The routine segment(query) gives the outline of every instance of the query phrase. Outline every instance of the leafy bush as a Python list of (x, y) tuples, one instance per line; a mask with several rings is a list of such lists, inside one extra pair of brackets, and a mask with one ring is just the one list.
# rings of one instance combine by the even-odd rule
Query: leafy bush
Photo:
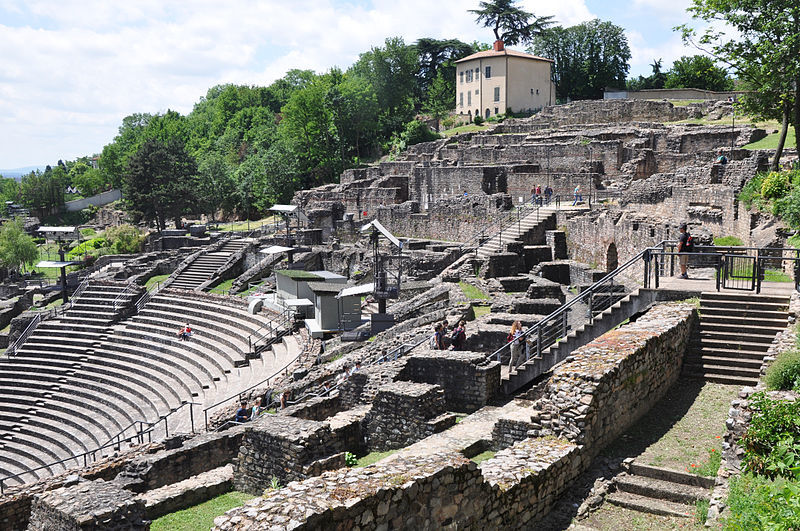
[(790, 185), (789, 174), (785, 172), (771, 172), (764, 178), (761, 189), (761, 197), (766, 200), (783, 197), (787, 192)]
[(750, 406), (753, 412), (749, 428), (742, 439), (742, 443), (745, 449), (743, 460), (744, 469), (756, 473), (773, 478), (781, 476), (790, 478), (793, 469), (800, 465), (800, 403), (783, 400), (772, 400), (763, 393), (755, 393), (750, 400)]
[(764, 177), (764, 173), (759, 173), (752, 179), (746, 183), (739, 195), (738, 199), (744, 203), (747, 208), (749, 208), (754, 204), (758, 205), (761, 200), (761, 190), (763, 185)]
[(768, 388), (772, 390), (793, 390), (800, 391), (800, 350), (795, 349), (782, 353), (769, 368), (765, 377)]
[(106, 230), (105, 234), (110, 244), (111, 249), (114, 254), (130, 254), (140, 252), (144, 238), (139, 229), (131, 225), (121, 225), (116, 227), (112, 227)]
[(800, 185), (792, 188), (788, 194), (782, 197), (778, 198), (774, 201), (772, 210), (775, 215), (779, 217), (790, 226), (794, 228), (800, 228)]
[(456, 121), (456, 117), (453, 115), (449, 115), (441, 120), (441, 127), (444, 129), (449, 129), (453, 127), (455, 125)]
[(354, 467), (358, 464), (358, 460), (357, 458), (353, 453), (349, 452), (345, 452), (345, 462), (346, 466), (350, 467)]
[(740, 238), (733, 236), (725, 236), (721, 237), (718, 237), (713, 240), (714, 245), (718, 246), (723, 247), (744, 246), (744, 242)]
[(405, 144), (407, 146), (438, 139), (440, 136), (431, 130), (426, 123), (418, 120), (412, 120), (406, 124), (405, 129), (400, 136), (401, 139)]
[(483, 124), (485, 120), (484, 119), (481, 115), (476, 115), (473, 120), (474, 124), (477, 125), (481, 125)]
[(105, 237), (100, 236), (83, 242), (74, 248), (67, 253), (69, 257), (78, 257), (82, 255), (88, 254), (94, 251), (109, 246), (108, 242)]
[(800, 525), (800, 482), (781, 478), (774, 481), (764, 477), (751, 474), (731, 477), (728, 498), (729, 515), (724, 522), (724, 529), (737, 531), (791, 529), (798, 529)]

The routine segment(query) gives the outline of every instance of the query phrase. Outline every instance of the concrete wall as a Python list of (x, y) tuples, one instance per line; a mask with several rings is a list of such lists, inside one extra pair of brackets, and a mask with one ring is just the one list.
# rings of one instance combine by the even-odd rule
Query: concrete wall
[(78, 211), (86, 208), (90, 206), (102, 206), (118, 200), (122, 198), (122, 191), (119, 189), (113, 189), (90, 197), (67, 202), (65, 204), (65, 210), (69, 212)]

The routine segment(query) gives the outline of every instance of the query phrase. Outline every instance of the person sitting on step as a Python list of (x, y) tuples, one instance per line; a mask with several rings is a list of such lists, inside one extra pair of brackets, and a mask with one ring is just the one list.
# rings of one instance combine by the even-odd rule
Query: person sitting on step
[(181, 341), (187, 340), (191, 337), (192, 333), (192, 329), (188, 323), (178, 332), (178, 336)]

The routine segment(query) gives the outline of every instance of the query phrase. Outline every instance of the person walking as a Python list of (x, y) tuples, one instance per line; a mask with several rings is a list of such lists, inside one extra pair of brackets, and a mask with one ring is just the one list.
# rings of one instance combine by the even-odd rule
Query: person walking
[(575, 206), (580, 201), (582, 202), (583, 200), (581, 192), (581, 188), (580, 185), (577, 185), (574, 190), (574, 201), (572, 205)]
[(514, 370), (519, 362), (521, 356), (521, 352), (524, 341), (522, 334), (522, 326), (520, 321), (514, 321), (507, 337), (507, 343), (510, 343), (510, 359), (509, 370), (510, 372)]

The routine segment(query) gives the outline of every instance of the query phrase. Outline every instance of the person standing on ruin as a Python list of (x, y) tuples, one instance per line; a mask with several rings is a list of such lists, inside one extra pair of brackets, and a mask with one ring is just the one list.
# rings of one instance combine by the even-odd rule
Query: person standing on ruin
[(550, 203), (553, 192), (553, 189), (548, 185), (546, 185), (544, 192), (546, 205)]
[(522, 326), (519, 320), (513, 322), (509, 333), (507, 337), (507, 343), (510, 343), (510, 360), (509, 371), (513, 371), (519, 363), (524, 339), (522, 336)]
[(457, 351), (462, 350), (464, 346), (466, 337), (465, 332), (466, 321), (462, 319), (458, 323), (456, 327), (455, 327), (451, 336), (451, 346), (452, 350)]
[(681, 273), (679, 278), (684, 279), (689, 279), (687, 270), (688, 268), (689, 255), (684, 253), (690, 253), (694, 251), (694, 244), (693, 239), (687, 229), (687, 224), (683, 221), (679, 227), (680, 236), (679, 236), (677, 252), (679, 253), (679, 264)]

